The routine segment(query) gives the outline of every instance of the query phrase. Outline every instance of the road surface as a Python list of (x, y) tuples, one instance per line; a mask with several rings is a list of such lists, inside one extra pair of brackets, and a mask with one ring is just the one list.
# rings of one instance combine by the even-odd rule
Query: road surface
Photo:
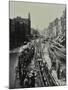
[[(35, 50), (33, 58), (31, 61), (31, 62), (28, 67), (28, 70), (32, 69), (33, 70), (36, 72), (35, 83), (35, 87), (39, 87), (50, 86), (60, 85), (61, 84), (57, 84), (55, 81), (53, 76), (57, 76), (52, 73), (52, 75), (49, 70), (51, 69), (51, 60), (49, 56), (48, 50), (49, 44), (47, 41), (46, 44), (42, 43), (40, 39), (36, 39), (38, 40), (33, 40), (35, 41), (31, 42), (35, 48)], [(16, 53), (11, 52), (13, 53), (10, 53), (10, 88), (17, 88), (21, 87), (20, 84), (19, 86), (17, 82), (18, 82), (17, 80), (15, 83), (15, 75), (16, 74), (15, 69), (18, 63), (18, 56), (23, 49), (23, 45), (21, 48), (20, 46), (20, 50), (18, 47), (18, 51), (16, 48), (16, 51), (13, 51)], [(41, 59), (41, 62), (43, 66), (45, 66), (43, 69), (42, 67), (38, 60)], [(17, 84), (16, 83), (16, 87), (15, 84), (16, 82)], [(26, 47), (27, 49), (27, 44)], [(57, 79), (56, 80), (58, 83)], [(46, 62), (46, 66), (45, 64)], [(16, 52), (17, 51), (17, 54)]]

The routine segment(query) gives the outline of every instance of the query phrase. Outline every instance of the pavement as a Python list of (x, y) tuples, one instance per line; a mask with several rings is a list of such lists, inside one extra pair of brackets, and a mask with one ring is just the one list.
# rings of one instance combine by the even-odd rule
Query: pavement
[(17, 66), (18, 60), (18, 54), (17, 53), (13, 54), (15, 53), (11, 53), (10, 55), (9, 68), (9, 84), (10, 88), (14, 88), (15, 82), (15, 74), (16, 76), (15, 67)]

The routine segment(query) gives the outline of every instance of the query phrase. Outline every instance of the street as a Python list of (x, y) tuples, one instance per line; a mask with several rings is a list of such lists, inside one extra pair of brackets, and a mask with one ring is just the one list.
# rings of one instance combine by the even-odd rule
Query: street
[[(57, 72), (56, 74), (53, 70), (52, 74), (50, 71), (51, 69), (52, 63), (51, 62), (51, 58), (49, 56), (48, 47), (49, 49), (49, 44), (47, 41), (46, 44), (42, 43), (42, 40), (40, 39), (36, 39), (38, 40), (31, 41), (31, 43), (26, 45), (25, 49), (26, 48), (26, 50), (28, 46), (28, 49), (31, 44), (34, 48), (35, 48), (33, 58), (31, 55), (32, 58), (30, 62), (27, 66), (26, 68), (27, 72), (26, 76), (27, 74), (28, 76), (28, 72), (30, 76), (32, 71), (34, 74), (37, 74), (34, 76), (35, 80), (34, 87), (38, 87), (51, 86), (55, 86), (60, 85), (60, 83), (57, 78), (57, 74), (56, 76)], [(16, 73), (15, 69), (18, 65), (19, 60), (19, 56), (22, 50), (24, 53), (25, 48), (24, 50), (23, 47), (20, 47), (20, 50), (18, 47), (17, 53), (15, 52), (16, 53), (11, 53), (10, 56), (10, 85), (11, 87), (9, 88), (21, 88), (22, 86), (20, 84), (20, 79), (17, 79), (16, 77)], [(24, 88), (26, 87), (24, 86), (23, 86)], [(24, 62), (23, 64), (25, 64)], [(54, 75), (53, 73), (54, 72)]]

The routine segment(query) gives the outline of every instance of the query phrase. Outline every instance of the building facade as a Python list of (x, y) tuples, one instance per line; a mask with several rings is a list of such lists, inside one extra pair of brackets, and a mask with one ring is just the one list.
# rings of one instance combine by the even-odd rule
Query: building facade
[(12, 49), (18, 46), (19, 46), (25, 42), (23, 41), (29, 41), (31, 33), (31, 26), (30, 13), (28, 14), (28, 18), (24, 18), (18, 17), (11, 19), (10, 20), (10, 26), (9, 24), (10, 28), (10, 48)]
[(48, 29), (50, 38), (55, 38), (59, 35), (61, 34), (62, 35), (66, 35), (66, 8), (63, 12), (62, 16), (60, 18), (56, 18), (54, 21), (49, 24)]

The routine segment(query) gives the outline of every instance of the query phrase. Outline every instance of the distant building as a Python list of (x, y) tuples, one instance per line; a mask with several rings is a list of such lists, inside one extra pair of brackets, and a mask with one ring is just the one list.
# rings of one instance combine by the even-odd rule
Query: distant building
[(31, 31), (31, 26), (30, 13), (28, 14), (28, 18), (24, 18), (18, 17), (11, 19), (10, 20), (10, 48), (14, 48), (18, 46), (19, 46), (25, 42), (23, 41), (28, 41), (30, 39)]
[(35, 39), (39, 37), (40, 35), (39, 31), (33, 28), (31, 28), (31, 35), (33, 39)]
[(66, 8), (63, 12), (62, 17), (61, 15), (60, 19), (56, 18), (54, 21), (49, 24), (48, 29), (49, 37), (51, 38), (55, 38), (59, 35), (61, 34), (65, 35), (66, 33)]
[(65, 34), (66, 30), (66, 8), (63, 12), (63, 14), (60, 19), (61, 19), (61, 23), (62, 29), (62, 34)]
[(53, 23), (51, 22), (48, 27), (49, 37), (52, 38), (53, 32)]

